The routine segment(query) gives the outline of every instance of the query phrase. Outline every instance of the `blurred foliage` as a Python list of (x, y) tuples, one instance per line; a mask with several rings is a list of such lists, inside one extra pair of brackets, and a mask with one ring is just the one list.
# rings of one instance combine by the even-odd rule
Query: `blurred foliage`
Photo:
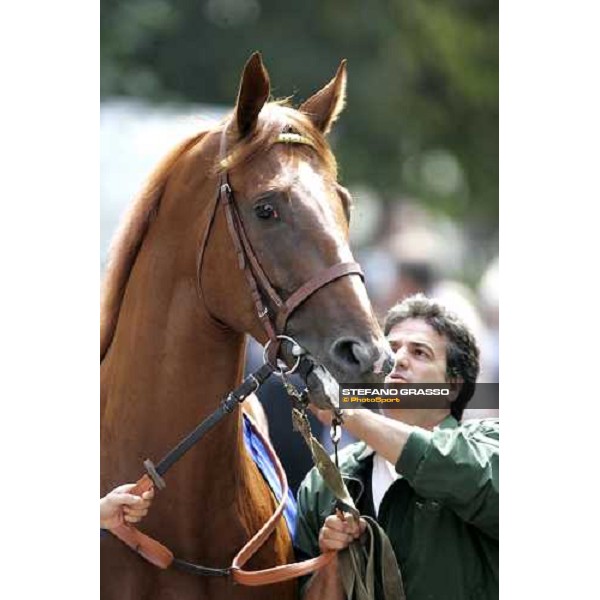
[(284, 3), (278, 0), (101, 0), (101, 88), (103, 97), (119, 95), (145, 97), (154, 101), (187, 101), (233, 105), (243, 64), (254, 50), (261, 50), (277, 97), (295, 94), (295, 102), (307, 97), (332, 77), (342, 57), (349, 59), (348, 105), (335, 130), (333, 141), (345, 184), (366, 183), (376, 188), (386, 202), (396, 200), (401, 194), (416, 196), (430, 207), (492, 232), (497, 227), (498, 209), (498, 5), (496, 0), (309, 0)]

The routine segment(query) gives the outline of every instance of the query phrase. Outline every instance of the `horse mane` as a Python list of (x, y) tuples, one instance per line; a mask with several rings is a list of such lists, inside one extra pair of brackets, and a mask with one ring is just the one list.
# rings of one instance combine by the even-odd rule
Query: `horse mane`
[(100, 358), (102, 362), (112, 342), (118, 319), (122, 301), (130, 274), (147, 231), (157, 214), (166, 184), (170, 174), (177, 161), (204, 137), (209, 131), (203, 131), (178, 144), (158, 165), (147, 181), (142, 191), (128, 210), (122, 220), (118, 230), (111, 243), (108, 260), (101, 291), (100, 316), (101, 323), (100, 338)]

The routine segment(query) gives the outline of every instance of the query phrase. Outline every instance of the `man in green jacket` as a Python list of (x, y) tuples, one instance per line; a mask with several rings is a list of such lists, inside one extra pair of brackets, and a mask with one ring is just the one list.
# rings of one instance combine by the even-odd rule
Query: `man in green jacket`
[[(474, 337), (462, 322), (438, 303), (421, 295), (408, 298), (390, 310), (385, 320), (384, 331), (395, 355), (394, 369), (385, 381), (398, 385), (424, 383), (456, 383), (456, 391), (450, 408), (383, 409), (378, 413), (363, 409), (344, 410), (344, 427), (360, 441), (340, 452), (340, 470), (360, 513), (374, 517), (388, 535), (398, 562), (407, 600), (485, 600), (498, 598), (499, 425), (497, 418), (460, 423), (462, 414), (472, 396), (479, 369), (479, 351)], [(343, 550), (365, 530), (363, 518), (355, 524), (347, 513), (343, 520), (335, 510), (335, 498), (314, 468), (306, 477), (298, 492), (298, 520), (295, 542), (298, 558), (312, 557), (329, 550)], [(303, 600), (343, 599), (344, 595), (336, 559), (310, 579), (302, 582), (301, 593)], [(325, 410), (318, 417), (325, 421)]]

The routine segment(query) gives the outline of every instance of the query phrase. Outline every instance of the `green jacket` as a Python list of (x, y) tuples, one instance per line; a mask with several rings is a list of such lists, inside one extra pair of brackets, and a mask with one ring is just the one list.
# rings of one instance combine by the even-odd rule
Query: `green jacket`
[[(402, 477), (392, 484), (382, 500), (377, 520), (387, 533), (398, 560), (408, 600), (489, 600), (498, 598), (499, 430), (499, 421), (495, 419), (471, 421), (459, 425), (453, 417), (449, 416), (432, 432), (417, 428), (410, 436), (396, 464), (396, 470)], [(298, 520), (295, 541), (298, 558), (318, 556), (318, 535), (324, 521), (333, 511), (335, 499), (314, 467), (307, 475), (298, 492)], [(340, 454), (340, 470), (361, 514), (374, 514), (371, 490), (373, 451), (361, 441), (347, 447)]]

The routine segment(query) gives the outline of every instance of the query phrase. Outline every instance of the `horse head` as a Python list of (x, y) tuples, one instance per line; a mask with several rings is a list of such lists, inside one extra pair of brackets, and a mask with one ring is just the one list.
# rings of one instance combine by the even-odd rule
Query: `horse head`
[[(349, 245), (349, 224), (352, 200), (347, 190), (338, 182), (336, 162), (327, 140), (327, 135), (344, 107), (346, 82), (346, 65), (344, 60), (333, 79), (296, 109), (283, 102), (267, 102), (270, 92), (269, 76), (258, 54), (254, 54), (244, 68), (234, 112), (214, 135), (218, 139), (218, 173), (232, 191), (231, 201), (235, 211), (229, 216), (216, 206), (212, 232), (205, 236), (199, 270), (199, 288), (207, 310), (215, 320), (237, 331), (249, 333), (263, 344), (270, 336), (264, 320), (270, 318), (275, 333), (292, 337), (339, 381), (378, 381), (391, 364), (391, 353), (373, 313), (360, 272), (343, 266), (355, 264)], [(240, 264), (253, 274), (260, 300), (253, 298), (248, 289), (248, 278)], [(242, 241), (232, 245), (232, 227), (238, 227)]]

